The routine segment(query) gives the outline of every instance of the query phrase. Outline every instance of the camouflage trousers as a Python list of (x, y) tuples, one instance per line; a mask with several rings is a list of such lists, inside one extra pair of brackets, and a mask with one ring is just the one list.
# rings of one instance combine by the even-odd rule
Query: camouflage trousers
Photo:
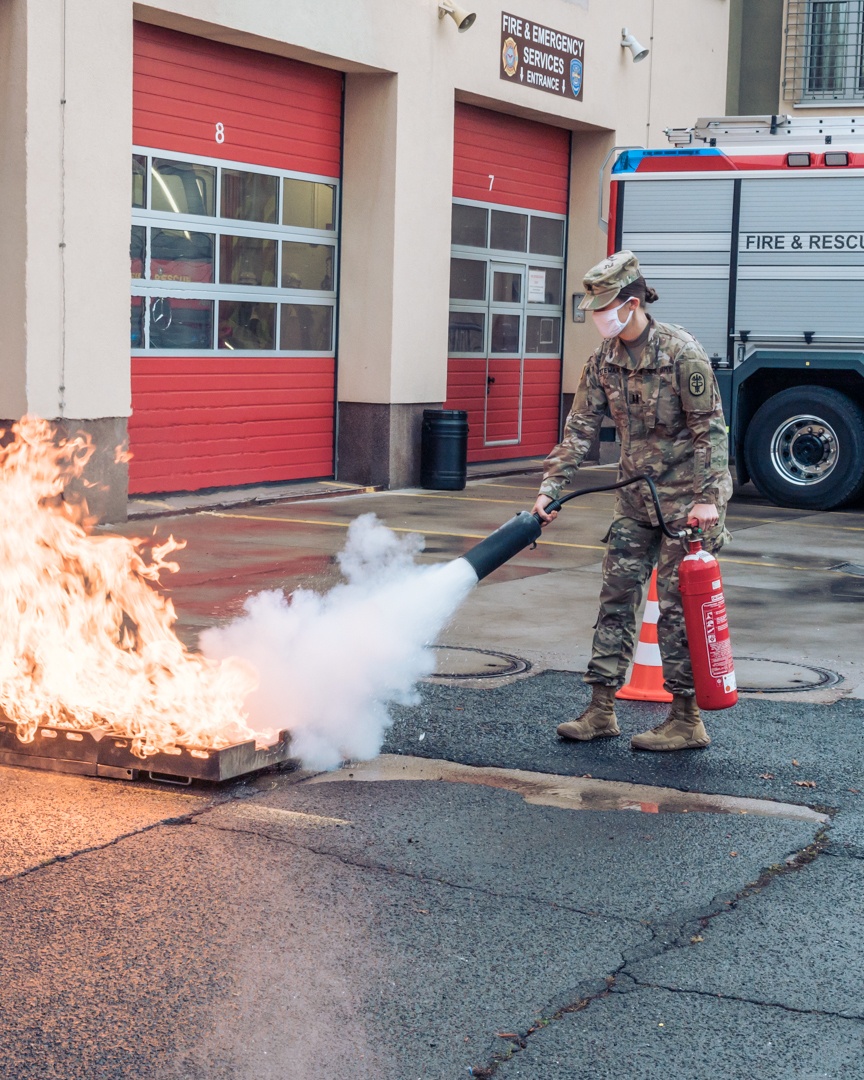
[[(678, 568), (685, 551), (683, 541), (667, 538), (660, 528), (631, 518), (619, 517), (613, 521), (608, 534), (608, 546), (603, 562), (603, 584), (600, 597), (600, 610), (593, 639), (592, 654), (584, 681), (618, 687), (623, 686), (634, 651), (636, 628), (636, 614), (652, 571), (656, 564), (659, 611), (657, 631), (666, 691), (677, 695), (694, 696), (693, 676), (678, 580)], [(706, 549), (713, 552), (719, 550), (727, 536), (721, 520), (720, 525), (709, 533), (703, 542)]]

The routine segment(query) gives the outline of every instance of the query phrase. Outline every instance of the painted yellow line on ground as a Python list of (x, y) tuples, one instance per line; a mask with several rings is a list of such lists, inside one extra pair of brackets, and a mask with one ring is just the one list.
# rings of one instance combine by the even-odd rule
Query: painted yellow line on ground
[(494, 487), (499, 489), (504, 488), (519, 490), (537, 490), (537, 485), (523, 484), (512, 484), (507, 482), (505, 478), (498, 482), (488, 481), (467, 480), (467, 487)]
[(343, 491), (360, 494), (378, 493), (380, 489), (374, 486), (358, 486), (332, 481), (319, 481), (321, 486)]
[[(807, 528), (826, 529), (834, 531), (847, 531), (864, 532), (864, 527), (848, 526), (818, 522), (808, 522), (792, 518), (785, 519), (767, 519), (763, 520), (743, 519), (737, 519), (756, 527), (767, 525), (780, 525)], [(727, 523), (731, 516), (727, 515)]]
[[(518, 505), (528, 509), (528, 500), (518, 500), (494, 499), (483, 497), (464, 496), (457, 493), (443, 495), (439, 494), (428, 494), (420, 492), (395, 491), (385, 493), (389, 496), (396, 496), (408, 498), (427, 499), (448, 499), (452, 501), (465, 501), (512, 505)], [(579, 503), (583, 509), (599, 509), (589, 503)]]
[[(225, 512), (221, 511), (202, 511), (210, 516), (277, 523), (300, 524), (335, 527), (348, 530), (351, 523), (316, 519), (305, 519)], [(721, 555), (721, 561), (725, 563), (818, 573), (835, 573), (839, 572), (829, 567), (818, 567), (776, 563), (760, 560), (747, 560)], [(470, 534), (391, 526), (387, 525), (392, 531), (406, 533), (421, 533), (422, 535), (477, 540), (485, 539), (487, 534)], [(598, 545), (571, 543), (541, 539), (537, 546), (555, 547), (584, 550), (606, 551), (605, 545)]]
[[(319, 526), (327, 526), (348, 529), (351, 523), (311, 519), (302, 519), (212, 511), (203, 511), (211, 516), (225, 518), (262, 521), (276, 523), (304, 524)], [(466, 534), (386, 525), (392, 532), (419, 533), (426, 536), (433, 536), (479, 540), (485, 539), (487, 534)], [(605, 545), (592, 545), (540, 540), (538, 546), (570, 548), (585, 550), (605, 551)]]
[(428, 499), (448, 499), (454, 501), (465, 501), (526, 506), (526, 500), (496, 499), (481, 497), (465, 496), (456, 493), (444, 495), (397, 491), (391, 491), (388, 495), (407, 498)]
[(727, 557), (721, 553), (719, 557), (721, 564), (733, 563), (733, 564), (754, 566), (768, 568), (774, 568), (792, 571), (803, 571), (813, 573), (838, 573), (838, 571), (832, 567), (823, 567), (803, 566), (791, 564), (781, 564), (759, 560), (749, 560)]

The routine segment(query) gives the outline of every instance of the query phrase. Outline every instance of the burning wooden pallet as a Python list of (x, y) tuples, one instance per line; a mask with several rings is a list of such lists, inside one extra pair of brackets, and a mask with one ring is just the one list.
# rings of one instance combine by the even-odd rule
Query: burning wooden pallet
[(193, 780), (222, 782), (290, 760), (290, 733), (283, 730), (272, 745), (258, 748), (252, 739), (217, 749), (177, 747), (142, 758), (131, 753), (131, 740), (110, 734), (98, 728), (80, 731), (48, 726), (38, 728), (32, 742), (23, 742), (17, 738), (15, 724), (0, 722), (0, 764), (17, 766), (78, 775), (134, 780), (139, 778), (182, 785), (191, 784)]

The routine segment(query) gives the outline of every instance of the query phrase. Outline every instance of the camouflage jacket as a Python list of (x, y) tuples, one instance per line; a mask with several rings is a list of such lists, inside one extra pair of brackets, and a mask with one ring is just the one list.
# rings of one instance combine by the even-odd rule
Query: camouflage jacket
[[(664, 516), (668, 522), (680, 522), (694, 503), (714, 504), (722, 514), (733, 489), (728, 464), (727, 432), (715, 376), (703, 348), (685, 329), (650, 319), (649, 335), (638, 361), (634, 361), (618, 338), (604, 340), (585, 366), (561, 442), (547, 457), (540, 492), (555, 498), (573, 476), (589, 448), (608, 409), (617, 429), (621, 444), (619, 480), (643, 473), (653, 477)], [(656, 514), (645, 484), (620, 489), (616, 513), (657, 525)]]

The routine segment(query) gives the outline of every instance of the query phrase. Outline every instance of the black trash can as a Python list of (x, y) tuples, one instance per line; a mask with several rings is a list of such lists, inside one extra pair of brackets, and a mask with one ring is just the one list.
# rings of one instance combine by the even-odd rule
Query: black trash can
[(468, 433), (467, 412), (462, 410), (449, 410), (427, 409), (423, 414), (421, 448), (421, 486), (428, 489), (445, 490), (463, 490), (466, 484), (467, 472), (467, 439)]

